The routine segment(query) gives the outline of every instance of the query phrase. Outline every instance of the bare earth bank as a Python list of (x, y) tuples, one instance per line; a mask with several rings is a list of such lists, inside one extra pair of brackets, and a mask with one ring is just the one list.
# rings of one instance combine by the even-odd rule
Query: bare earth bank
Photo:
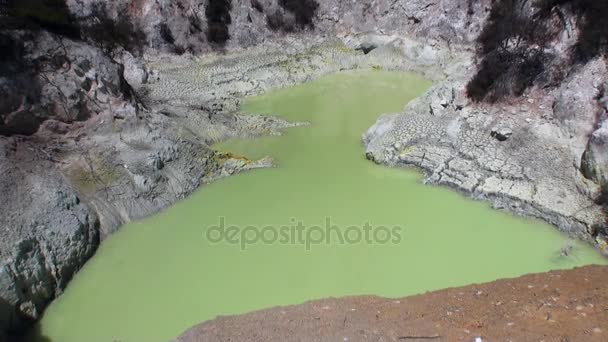
[(571, 270), (528, 275), (514, 279), (500, 280), (490, 283), (443, 290), (399, 299), (388, 299), (368, 296), (321, 300), (293, 306), (279, 307), (238, 316), (222, 317), (198, 325), (177, 338), (174, 342), (225, 341), (442, 341), (502, 341), (608, 341), (608, 290), (604, 285), (608, 280), (608, 266), (588, 266)]

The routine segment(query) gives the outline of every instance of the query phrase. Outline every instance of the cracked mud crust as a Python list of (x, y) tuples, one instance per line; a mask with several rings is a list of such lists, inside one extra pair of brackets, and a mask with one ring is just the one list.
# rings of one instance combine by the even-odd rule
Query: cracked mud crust
[[(466, 98), (464, 89), (467, 78), (465, 72), (438, 84), (421, 97), (413, 101), (400, 113), (382, 116), (363, 136), (367, 158), (377, 163), (395, 166), (421, 168), (426, 174), (425, 183), (449, 186), (473, 198), (490, 201), (494, 208), (506, 210), (521, 215), (543, 219), (572, 236), (592, 242), (607, 252), (604, 207), (595, 203), (600, 194), (600, 186), (584, 178), (579, 168), (581, 155), (576, 153), (576, 147), (564, 133), (564, 128), (555, 122), (551, 101), (554, 94), (542, 95), (533, 95), (516, 103), (491, 106), (472, 103)], [(498, 131), (507, 132), (499, 136)]]

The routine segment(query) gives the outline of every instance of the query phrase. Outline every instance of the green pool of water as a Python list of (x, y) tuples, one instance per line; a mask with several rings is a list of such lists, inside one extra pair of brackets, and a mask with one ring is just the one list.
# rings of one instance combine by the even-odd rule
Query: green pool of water
[[(403, 296), (449, 287), (604, 261), (594, 250), (577, 242), (572, 257), (560, 257), (559, 249), (569, 241), (553, 228), (538, 221), (521, 219), (490, 209), (487, 204), (466, 199), (447, 189), (421, 185), (418, 172), (378, 166), (364, 159), (360, 136), (382, 112), (399, 112), (408, 101), (422, 93), (431, 84), (412, 74), (365, 71), (336, 74), (314, 82), (247, 100), (244, 108), (245, 112), (275, 114), (291, 120), (310, 121), (312, 126), (289, 129), (284, 136), (224, 143), (219, 148), (254, 157), (269, 155), (275, 158), (279, 168), (253, 171), (223, 180), (204, 187), (188, 199), (149, 219), (130, 224), (104, 242), (96, 255), (76, 277), (64, 294), (49, 307), (38, 327), (39, 340), (58, 342), (138, 342), (168, 341), (196, 323), (222, 315), (236, 314), (277, 305), (293, 304), (324, 297), (369, 294), (392, 297)], [(264, 230), (266, 240), (241, 246), (233, 228), (229, 242), (212, 243), (206, 238), (218, 239), (218, 229), (208, 231), (223, 218), (226, 225), (244, 230), (251, 224), (249, 239), (256, 230), (272, 224), (279, 240), (275, 243), (272, 229)], [(327, 219), (339, 230), (331, 232), (330, 243), (301, 244), (297, 231), (289, 227), (302, 222), (304, 238), (310, 233), (311, 240), (318, 241)], [(337, 236), (339, 232), (348, 233), (343, 245)], [(369, 232), (370, 242), (364, 237), (365, 229)]]

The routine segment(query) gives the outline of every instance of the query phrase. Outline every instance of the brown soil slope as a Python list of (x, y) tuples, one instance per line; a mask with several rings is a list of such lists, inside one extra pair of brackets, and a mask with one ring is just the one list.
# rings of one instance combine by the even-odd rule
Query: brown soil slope
[(528, 275), (519, 278), (438, 291), (397, 300), (374, 297), (355, 297), (315, 301), (299, 305), (269, 309), (240, 316), (224, 317), (198, 325), (179, 337), (175, 342), (217, 341), (456, 341), (505, 341), (554, 341), (565, 342), (608, 341), (608, 266), (588, 266), (571, 270)]

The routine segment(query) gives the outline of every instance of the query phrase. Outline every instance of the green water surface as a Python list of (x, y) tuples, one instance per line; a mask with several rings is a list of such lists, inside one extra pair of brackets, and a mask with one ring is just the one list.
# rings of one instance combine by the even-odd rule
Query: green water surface
[[(64, 294), (49, 307), (38, 327), (41, 341), (66, 342), (141, 342), (168, 341), (196, 323), (222, 315), (236, 314), (277, 305), (293, 304), (324, 297), (369, 294), (392, 297), (404, 296), (437, 289), (592, 263), (605, 263), (597, 252), (578, 242), (571, 257), (560, 257), (559, 250), (569, 240), (553, 228), (539, 221), (521, 219), (490, 209), (487, 204), (466, 199), (449, 189), (420, 185), (421, 176), (415, 171), (378, 166), (365, 160), (360, 140), (362, 134), (381, 113), (400, 111), (406, 103), (429, 87), (430, 83), (416, 75), (375, 71), (358, 71), (338, 74), (299, 86), (248, 99), (244, 107), (245, 112), (279, 115), (290, 120), (310, 121), (312, 126), (289, 129), (284, 136), (224, 143), (217, 148), (253, 157), (273, 156), (279, 167), (245, 173), (205, 186), (188, 199), (151, 218), (128, 225), (103, 243), (97, 254), (75, 278)], [(280, 226), (302, 221), (305, 226), (324, 225), (327, 217), (343, 231), (353, 224), (361, 228), (367, 221), (374, 226), (401, 227), (399, 243), (361, 243), (342, 244), (338, 241), (306, 247), (298, 243), (256, 243), (243, 250), (237, 245), (226, 243), (213, 244), (205, 239), (206, 229), (220, 221), (221, 216), (229, 226)]]

